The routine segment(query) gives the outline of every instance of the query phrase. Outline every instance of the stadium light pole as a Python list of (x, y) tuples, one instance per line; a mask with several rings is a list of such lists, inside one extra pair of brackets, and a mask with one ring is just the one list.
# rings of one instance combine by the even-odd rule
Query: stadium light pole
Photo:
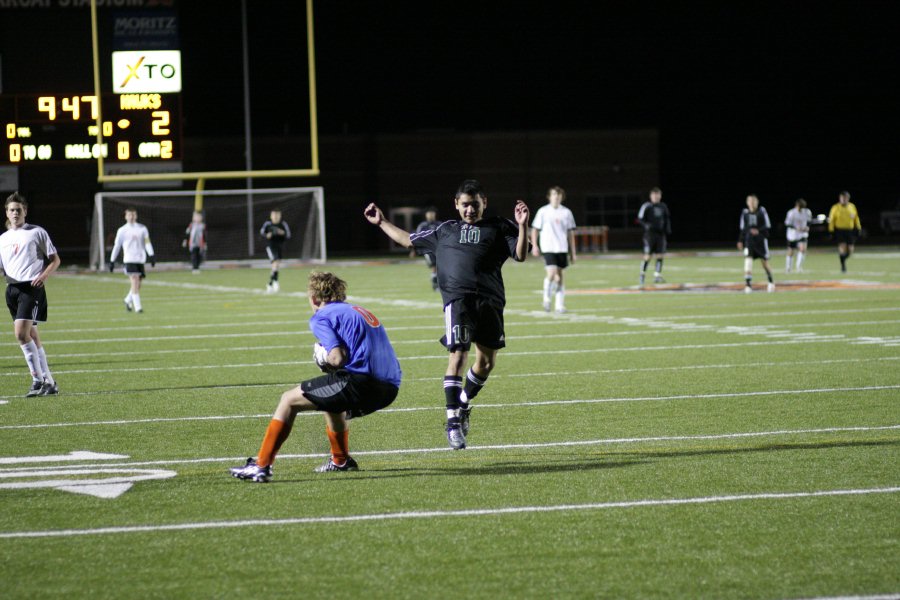
[[(245, 147), (245, 168), (248, 172), (253, 170), (252, 163), (251, 127), (250, 118), (250, 96), (248, 34), (246, 0), (241, 0), (242, 38), (243, 80), (244, 111)], [(253, 257), (255, 249), (254, 238), (255, 225), (253, 221), (253, 204), (252, 193), (248, 191), (246, 209), (247, 213), (248, 256)], [(248, 176), (246, 180), (246, 190), (252, 190), (252, 177)]]

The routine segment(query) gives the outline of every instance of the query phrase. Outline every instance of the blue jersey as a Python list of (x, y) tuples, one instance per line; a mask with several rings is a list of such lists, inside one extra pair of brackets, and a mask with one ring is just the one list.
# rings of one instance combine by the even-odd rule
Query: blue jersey
[(363, 308), (342, 302), (333, 302), (327, 304), (314, 313), (309, 322), (311, 331), (318, 341), (329, 351), (338, 346), (343, 346), (348, 352), (347, 362), (344, 368), (350, 372), (364, 374), (400, 387), (402, 373), (398, 360), (384, 328), (375, 315)]

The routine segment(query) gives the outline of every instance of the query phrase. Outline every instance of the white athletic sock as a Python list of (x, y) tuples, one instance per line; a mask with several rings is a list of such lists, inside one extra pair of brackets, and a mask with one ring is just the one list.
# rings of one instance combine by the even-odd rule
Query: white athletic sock
[(129, 292), (126, 296), (124, 300), (127, 303), (131, 303), (133, 298), (133, 296), (131, 292)]
[(43, 372), (44, 379), (50, 383), (50, 384), (54, 384), (55, 382), (48, 365), (48, 363), (43, 345), (38, 350), (41, 368)]
[(549, 277), (545, 277), (543, 281), (543, 298), (544, 302), (550, 302), (550, 295), (551, 281)]
[(44, 374), (41, 368), (39, 355), (37, 347), (33, 340), (20, 346), (24, 354), (27, 365), (28, 366), (34, 381), (42, 381), (44, 377)]
[(555, 299), (555, 306), (556, 310), (564, 309), (564, 303), (565, 289), (564, 285), (560, 285), (557, 289)]
[[(792, 262), (792, 256), (790, 255), (786, 255), (785, 264), (785, 268), (786, 272), (791, 270)], [(798, 265), (799, 263), (799, 254), (798, 256)]]
[(141, 311), (142, 309), (141, 301), (140, 296), (139, 294), (130, 294), (134, 307), (135, 311)]
[(796, 265), (798, 270), (800, 270), (805, 257), (805, 253), (803, 252), (798, 252), (797, 256)]

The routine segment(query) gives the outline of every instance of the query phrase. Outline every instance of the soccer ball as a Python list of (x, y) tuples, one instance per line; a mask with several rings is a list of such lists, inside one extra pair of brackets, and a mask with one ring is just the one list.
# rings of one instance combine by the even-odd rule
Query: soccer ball
[(313, 348), (313, 358), (318, 367), (324, 372), (328, 372), (330, 370), (330, 366), (327, 361), (328, 352), (323, 345), (318, 342), (315, 342)]

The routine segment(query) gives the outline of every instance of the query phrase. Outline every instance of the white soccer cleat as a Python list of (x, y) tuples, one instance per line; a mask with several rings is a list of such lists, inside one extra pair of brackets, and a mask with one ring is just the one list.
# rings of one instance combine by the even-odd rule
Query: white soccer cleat
[(279, 281), (275, 281), (273, 282), (272, 283), (272, 288), (273, 292), (277, 292), (280, 291), (280, 286), (278, 282)]
[(266, 294), (271, 294), (275, 293), (275, 291), (271, 283), (268, 283), (266, 287)]
[(767, 292), (770, 293), (774, 292), (775, 290), (775, 284), (773, 283), (768, 283), (767, 286)]
[(752, 287), (748, 285), (749, 286), (745, 286), (744, 291), (745, 294), (749, 294), (753, 292)]

